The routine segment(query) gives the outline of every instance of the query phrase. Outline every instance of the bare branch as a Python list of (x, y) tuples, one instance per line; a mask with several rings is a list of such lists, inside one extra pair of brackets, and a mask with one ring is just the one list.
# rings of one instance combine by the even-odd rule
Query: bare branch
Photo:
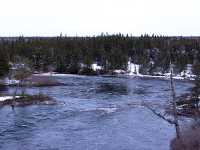
[(169, 123), (174, 125), (176, 123), (174, 121), (167, 118), (163, 115), (160, 113), (156, 112), (156, 110), (151, 107), (147, 104), (144, 104), (142, 105), (151, 111), (160, 118), (168, 122)]

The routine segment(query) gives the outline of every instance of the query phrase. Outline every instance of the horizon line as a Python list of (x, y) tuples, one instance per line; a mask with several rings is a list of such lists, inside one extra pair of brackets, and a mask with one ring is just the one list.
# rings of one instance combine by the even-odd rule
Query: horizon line
[(140, 37), (145, 36), (154, 37), (152, 36), (161, 37), (184, 37), (189, 38), (191, 37), (200, 38), (200, 35), (174, 35), (158, 34), (153, 34), (155, 33), (151, 34), (145, 33), (144, 34), (136, 35), (129, 33), (113, 33), (103, 32), (99, 34), (83, 35), (77, 35), (79, 34), (74, 35), (62, 34), (62, 31), (60, 34), (56, 35), (22, 35), (24, 34), (19, 35), (7, 36), (1, 36), (0, 34), (0, 38), (17, 38), (21, 37), (30, 38), (46, 38), (63, 37), (91, 37), (108, 36), (115, 36), (119, 35), (126, 36), (128, 35), (128, 37)]

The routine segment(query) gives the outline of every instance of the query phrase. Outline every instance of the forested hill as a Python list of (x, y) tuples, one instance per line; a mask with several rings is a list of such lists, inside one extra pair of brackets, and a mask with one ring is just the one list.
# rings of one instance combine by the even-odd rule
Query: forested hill
[(199, 62), (200, 58), (200, 37), (177, 37), (155, 36), (144, 35), (139, 37), (135, 37), (121, 34), (113, 35), (105, 35), (103, 34), (99, 36), (89, 37), (68, 37), (64, 36), (54, 37), (4, 37), (0, 38), (0, 73), (6, 70), (8, 62), (14, 62), (16, 56), (18, 57), (27, 58), (31, 63), (34, 69), (46, 71), (51, 68), (58, 72), (78, 73), (83, 63), (85, 68), (90, 68), (92, 63), (96, 63), (104, 68), (104, 72), (120, 69), (127, 70), (127, 62), (130, 61), (136, 64), (140, 64), (142, 67), (140, 71), (145, 74), (150, 74), (154, 72), (165, 72), (169, 70), (170, 57), (175, 66), (177, 72), (184, 70), (187, 64), (194, 64)]

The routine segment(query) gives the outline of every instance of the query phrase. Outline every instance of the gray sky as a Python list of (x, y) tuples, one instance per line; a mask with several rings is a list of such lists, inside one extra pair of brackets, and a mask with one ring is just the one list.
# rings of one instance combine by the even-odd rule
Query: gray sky
[(97, 35), (103, 32), (108, 32), (109, 34), (122, 32), (121, 33), (127, 34), (126, 33), (136, 36), (146, 33), (150, 34), (154, 33), (158, 35), (162, 34), (163, 35), (196, 36), (200, 35), (200, 0), (0, 0), (0, 36), (18, 36), (23, 34), (25, 36), (53, 36), (58, 35), (61, 33), (73, 36), (74, 35)]

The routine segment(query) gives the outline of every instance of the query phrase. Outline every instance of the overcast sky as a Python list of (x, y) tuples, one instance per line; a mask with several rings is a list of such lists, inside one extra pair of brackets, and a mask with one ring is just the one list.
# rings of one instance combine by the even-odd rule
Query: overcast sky
[(103, 32), (108, 32), (109, 34), (118, 33), (131, 34), (137, 36), (145, 33), (152, 34), (163, 35), (196, 36), (200, 35), (200, 0), (0, 0), (0, 36), (17, 36), (21, 35), (28, 36), (53, 36), (58, 35), (62, 32), (64, 36), (66, 34), (71, 36), (78, 35), (80, 36), (85, 35), (97, 35)]

